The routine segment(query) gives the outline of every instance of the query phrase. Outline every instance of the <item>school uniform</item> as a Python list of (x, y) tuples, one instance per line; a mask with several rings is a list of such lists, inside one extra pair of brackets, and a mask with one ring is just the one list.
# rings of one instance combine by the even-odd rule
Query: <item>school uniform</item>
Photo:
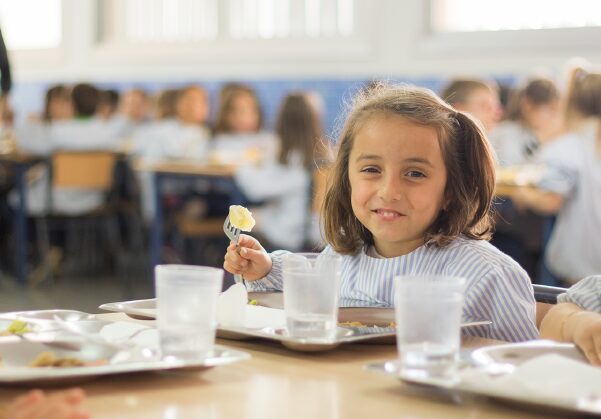
[[(535, 321), (535, 302), (531, 283), (525, 271), (514, 261), (486, 241), (458, 237), (447, 246), (423, 245), (407, 255), (390, 258), (381, 258), (374, 254), (373, 248), (365, 247), (356, 255), (351, 256), (343, 255), (341, 271), (341, 300), (356, 301), (361, 305), (394, 306), (394, 277), (398, 275), (446, 275), (466, 278), (462, 322), (488, 320), (493, 321), (492, 325), (464, 329), (466, 334), (507, 341), (523, 341), (538, 338), (538, 332)], [(273, 264), (272, 269), (266, 277), (257, 281), (246, 281), (247, 287), (253, 291), (282, 290), (282, 257), (287, 251), (277, 251), (270, 254)], [(322, 253), (335, 253), (329, 246)]]
[[(104, 121), (94, 118), (54, 122), (47, 124), (27, 124), (17, 129), (16, 133), (19, 149), (25, 152), (40, 156), (49, 156), (55, 151), (82, 151), (115, 150), (122, 134), (123, 127), (119, 122)], [(85, 213), (95, 209), (103, 204), (105, 197), (102, 191), (77, 188), (54, 188), (50, 193), (49, 186), (49, 172), (46, 167), (40, 173), (37, 179), (28, 185), (27, 194), (27, 202), (28, 214), (39, 215), (49, 212), (67, 215), (76, 215)], [(16, 205), (18, 201), (16, 194), (11, 197), (11, 204)], [(51, 201), (47, 194), (52, 193)], [(52, 202), (52, 208), (47, 205)]]
[(559, 295), (557, 299), (558, 303), (572, 303), (577, 305), (586, 310), (601, 313), (601, 275), (587, 277), (581, 280), (574, 285), (567, 289), (566, 293)]
[(528, 164), (539, 145), (539, 141), (533, 131), (517, 121), (506, 120), (502, 122), (494, 129), (490, 135), (491, 143), (496, 153), (499, 165), (503, 167)]
[(547, 145), (540, 151), (537, 160), (546, 166), (546, 172), (537, 187), (560, 194), (566, 199), (558, 214), (545, 255), (547, 265), (554, 274), (568, 280), (601, 273), (601, 199), (601, 160), (596, 144), (597, 129), (600, 124), (596, 118), (584, 124), (579, 131), (569, 134)]
[(237, 184), (248, 199), (255, 202), (263, 202), (262, 206), (253, 209), (253, 215), (256, 221), (255, 230), (265, 237), (273, 247), (289, 249), (295, 251), (301, 249), (308, 234), (310, 211), (310, 189), (311, 175), (303, 165), (302, 156), (297, 153), (293, 153), (288, 164), (284, 165), (274, 161), (259, 165), (244, 165), (238, 169), (235, 175), (235, 180)]

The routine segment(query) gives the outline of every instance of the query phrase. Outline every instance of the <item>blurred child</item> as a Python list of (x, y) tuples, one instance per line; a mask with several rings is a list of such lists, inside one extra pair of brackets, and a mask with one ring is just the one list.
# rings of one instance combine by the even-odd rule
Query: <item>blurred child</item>
[(177, 89), (169, 89), (161, 91), (158, 95), (157, 94), (154, 112), (154, 119), (161, 120), (170, 118), (174, 118), (176, 115), (176, 104), (180, 91)]
[(147, 121), (150, 108), (150, 102), (147, 93), (141, 89), (131, 89), (123, 92), (120, 102), (120, 112), (128, 121), (134, 125), (138, 125)]
[(236, 83), (225, 84), (220, 93), (220, 101), (215, 128), (216, 134), (256, 134), (262, 129), (262, 113), (260, 104), (257, 96), (254, 90), (245, 85)]
[(63, 85), (54, 85), (47, 90), (45, 97), (44, 110), (42, 119), (46, 122), (68, 120), (74, 117), (74, 111), (71, 96), (71, 90), (67, 87)]
[(313, 172), (316, 168), (314, 155), (321, 131), (317, 115), (305, 93), (292, 93), (285, 97), (280, 108), (276, 125), (276, 133), (280, 143), (278, 160), (262, 165), (247, 164), (240, 167), (236, 173), (235, 179), (242, 191), (252, 202), (264, 202), (263, 206), (253, 209), (254, 216), (257, 221), (256, 231), (266, 239), (269, 247), (278, 248), (284, 247), (293, 251), (300, 250), (308, 239), (307, 235), (310, 227), (311, 203), (310, 188)]
[(99, 99), (96, 113), (98, 117), (103, 120), (108, 120), (114, 117), (117, 111), (119, 104), (119, 93), (115, 90), (102, 90), (99, 95)]
[(578, 67), (572, 73), (567, 98), (566, 118), (567, 134), (543, 147), (535, 160), (545, 165), (547, 171), (538, 185), (538, 189), (524, 188), (519, 189), (511, 196), (515, 203), (543, 214), (558, 214), (545, 254), (546, 262), (552, 273), (569, 282), (601, 272), (601, 228), (601, 73), (591, 73)]
[(515, 93), (510, 100), (505, 120), (494, 129), (491, 135), (491, 141), (497, 153), (498, 161), (501, 166), (510, 166), (524, 164), (530, 161), (531, 157), (541, 143), (546, 142), (559, 134), (561, 127), (560, 98), (559, 92), (553, 81), (545, 78), (537, 78), (530, 81)]
[(276, 157), (278, 140), (270, 133), (262, 131), (263, 119), (260, 104), (256, 93), (248, 86), (236, 83), (225, 84), (220, 93), (220, 102), (215, 127), (214, 156), (217, 161), (222, 163), (239, 164), (245, 161), (269, 161)]
[(552, 307), (545, 316), (541, 324), (541, 338), (551, 339), (566, 342), (573, 342), (578, 346), (593, 365), (601, 366), (601, 276), (590, 276), (580, 281), (558, 297), (558, 304)]
[[(323, 205), (324, 229), (328, 246), (322, 253), (342, 255), (341, 298), (388, 306), (394, 305), (393, 277), (405, 274), (449, 275), (466, 278), (462, 321), (491, 320), (492, 326), (470, 328), (466, 333), (508, 341), (522, 341), (536, 338), (538, 334), (535, 322), (535, 303), (531, 283), (526, 273), (516, 263), (487, 242), (492, 228), (489, 210), (495, 186), (495, 167), (488, 141), (482, 131), (470, 116), (451, 107), (429, 90), (406, 86), (380, 87), (359, 93), (338, 142), (338, 152)], [(242, 275), (251, 290), (282, 289), (282, 250), (267, 254), (258, 241), (248, 235), (242, 235), (238, 247), (231, 243), (225, 256), (224, 269)]]
[(441, 96), (446, 102), (450, 104), (456, 109), (468, 113), (481, 123), (486, 132), (490, 133), (499, 121), (502, 113), (497, 91), (489, 84), (483, 81), (474, 79), (457, 79), (450, 82), (444, 89)]

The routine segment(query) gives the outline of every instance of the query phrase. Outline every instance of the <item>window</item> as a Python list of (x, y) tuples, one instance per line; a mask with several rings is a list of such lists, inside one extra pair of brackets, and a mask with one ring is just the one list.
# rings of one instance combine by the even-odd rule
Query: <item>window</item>
[(433, 32), (462, 32), (485, 31), (522, 30), (571, 28), (601, 27), (601, 2), (594, 0), (511, 0), (495, 1), (473, 0), (432, 0), (431, 19)]
[(343, 38), (352, 36), (355, 32), (354, 0), (109, 0), (101, 3), (103, 9), (102, 30), (102, 41), (115, 41), (121, 43), (149, 44), (154, 43), (177, 43), (222, 40), (250, 40)]
[(49, 49), (58, 47), (61, 43), (62, 35), (62, 0), (0, 0), (0, 25), (5, 43), (9, 50)]

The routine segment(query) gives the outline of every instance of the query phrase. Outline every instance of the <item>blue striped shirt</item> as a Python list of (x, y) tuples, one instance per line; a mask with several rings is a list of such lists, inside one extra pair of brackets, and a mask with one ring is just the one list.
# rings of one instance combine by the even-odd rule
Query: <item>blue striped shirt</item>
[(558, 302), (563, 303), (567, 303), (565, 302), (576, 304), (585, 310), (601, 313), (601, 274), (584, 278), (568, 289), (567, 292), (558, 296)]
[[(357, 300), (380, 306), (394, 306), (394, 277), (398, 275), (417, 275), (430, 274), (463, 277), (466, 281), (462, 322), (486, 320), (493, 321), (493, 325), (468, 328), (464, 330), (466, 334), (511, 342), (535, 339), (539, 336), (535, 320), (536, 306), (531, 283), (527, 273), (512, 259), (487, 242), (459, 237), (445, 247), (429, 246), (422, 246), (407, 255), (382, 259), (369, 256), (364, 249), (355, 256), (342, 256), (341, 300)], [(251, 291), (265, 291), (282, 290), (282, 257), (287, 251), (277, 251), (270, 254), (273, 264), (271, 272), (263, 279), (246, 283)], [(323, 252), (335, 253), (331, 248), (327, 247)]]

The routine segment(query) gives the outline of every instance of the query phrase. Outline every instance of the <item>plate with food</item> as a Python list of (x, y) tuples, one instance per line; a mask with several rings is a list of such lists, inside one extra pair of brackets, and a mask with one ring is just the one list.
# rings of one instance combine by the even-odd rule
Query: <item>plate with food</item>
[(147, 347), (131, 347), (127, 348), (107, 342), (73, 338), (42, 339), (29, 334), (27, 339), (17, 336), (0, 339), (0, 383), (7, 384), (33, 383), (37, 385), (50, 384), (78, 381), (100, 376), (127, 373), (168, 370), (186, 368), (205, 369), (251, 358), (247, 353), (222, 347), (217, 345), (210, 356), (195, 360), (171, 359), (162, 359), (158, 351)]

